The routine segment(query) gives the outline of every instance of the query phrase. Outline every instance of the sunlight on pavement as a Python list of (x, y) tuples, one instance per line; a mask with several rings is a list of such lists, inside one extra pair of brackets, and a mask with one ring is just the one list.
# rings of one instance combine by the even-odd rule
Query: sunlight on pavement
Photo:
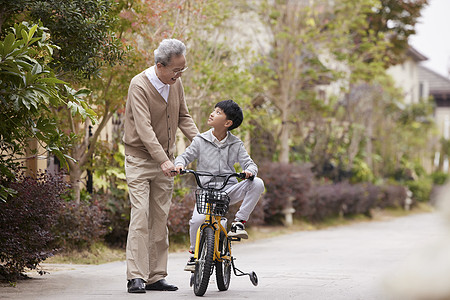
[(447, 184), (437, 195), (435, 200), (440, 214), (438, 215), (442, 220), (442, 234), (439, 239), (431, 243), (424, 245), (422, 249), (415, 249), (408, 254), (406, 259), (402, 262), (388, 274), (384, 277), (384, 285), (389, 299), (432, 300), (450, 299), (450, 184)]

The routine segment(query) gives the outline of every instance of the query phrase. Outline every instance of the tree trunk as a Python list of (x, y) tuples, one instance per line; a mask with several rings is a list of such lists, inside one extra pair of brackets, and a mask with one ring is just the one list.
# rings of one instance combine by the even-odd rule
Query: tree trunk
[[(101, 131), (103, 130), (110, 119), (112, 117), (113, 113), (109, 111), (109, 105), (107, 105), (105, 109), (105, 113), (103, 117), (100, 122), (95, 129), (95, 131), (91, 137), (89, 137), (89, 127), (91, 123), (88, 119), (85, 123), (84, 131), (84, 139), (78, 144), (73, 146), (71, 152), (71, 156), (77, 161), (75, 162), (68, 160), (70, 180), (72, 185), (74, 195), (74, 199), (76, 203), (80, 203), (81, 180), (82, 170), (84, 166), (90, 162), (90, 159), (94, 153), (95, 147)], [(75, 129), (75, 125), (72, 125), (72, 132), (79, 134), (79, 131)]]
[(289, 138), (288, 117), (288, 112), (286, 107), (282, 112), (282, 121), (280, 137), (281, 147), (280, 153), (279, 162), (284, 163), (289, 163), (289, 149), (290, 151), (289, 142)]
[(373, 141), (372, 143), (373, 135), (373, 125), (374, 127), (373, 120), (372, 111), (369, 112), (369, 113), (367, 125), (367, 133), (366, 140), (367, 138), (366, 145), (366, 162), (368, 166), (373, 172), (375, 174), (373, 163)]
[(75, 163), (71, 165), (69, 172), (72, 187), (74, 198), (75, 203), (78, 204), (80, 203), (81, 180), (81, 175), (82, 173), (80, 165), (77, 163)]

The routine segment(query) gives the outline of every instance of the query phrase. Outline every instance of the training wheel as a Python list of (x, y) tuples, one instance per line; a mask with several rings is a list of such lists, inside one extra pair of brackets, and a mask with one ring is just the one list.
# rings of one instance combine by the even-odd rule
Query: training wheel
[(249, 273), (249, 275), (250, 279), (253, 285), (256, 286), (258, 285), (258, 279), (256, 274), (253, 270), (250, 275)]
[(194, 283), (194, 272), (191, 273), (190, 282), (190, 287), (192, 287)]

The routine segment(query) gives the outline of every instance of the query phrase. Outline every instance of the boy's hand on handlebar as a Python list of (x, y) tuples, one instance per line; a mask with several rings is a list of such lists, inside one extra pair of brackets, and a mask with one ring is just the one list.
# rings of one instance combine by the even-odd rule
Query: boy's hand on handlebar
[(184, 170), (184, 166), (178, 165), (175, 167), (177, 174), (180, 174), (181, 171)]
[(248, 179), (254, 175), (250, 172), (245, 170), (242, 172), (246, 174), (245, 179)]

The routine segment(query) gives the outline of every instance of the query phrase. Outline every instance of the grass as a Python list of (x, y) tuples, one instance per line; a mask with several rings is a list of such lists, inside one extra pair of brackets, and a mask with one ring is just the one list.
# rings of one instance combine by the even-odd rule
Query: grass
[(95, 243), (88, 249), (80, 251), (76, 250), (68, 251), (60, 253), (50, 258), (46, 259), (44, 263), (55, 264), (102, 264), (110, 262), (117, 261), (125, 260), (125, 250), (120, 248), (112, 248), (102, 243)]
[[(373, 210), (370, 217), (362, 215), (358, 215), (346, 218), (340, 217), (329, 218), (322, 222), (318, 223), (312, 223), (300, 220), (294, 220), (294, 224), (290, 227), (280, 226), (255, 226), (248, 228), (249, 240), (243, 240), (244, 243), (291, 233), (301, 231), (309, 231), (353, 224), (361, 222), (380, 221), (388, 220), (393, 218), (433, 211), (434, 209), (429, 203), (418, 203), (412, 210), (406, 211), (400, 208), (379, 210)], [(95, 243), (89, 250), (77, 251), (71, 251), (58, 254), (46, 260), (44, 264), (100, 264), (117, 261), (125, 260), (125, 249), (115, 248), (111, 248), (101, 243)], [(189, 238), (186, 234), (174, 237), (171, 236), (169, 252), (175, 252), (188, 251), (189, 245)]]

